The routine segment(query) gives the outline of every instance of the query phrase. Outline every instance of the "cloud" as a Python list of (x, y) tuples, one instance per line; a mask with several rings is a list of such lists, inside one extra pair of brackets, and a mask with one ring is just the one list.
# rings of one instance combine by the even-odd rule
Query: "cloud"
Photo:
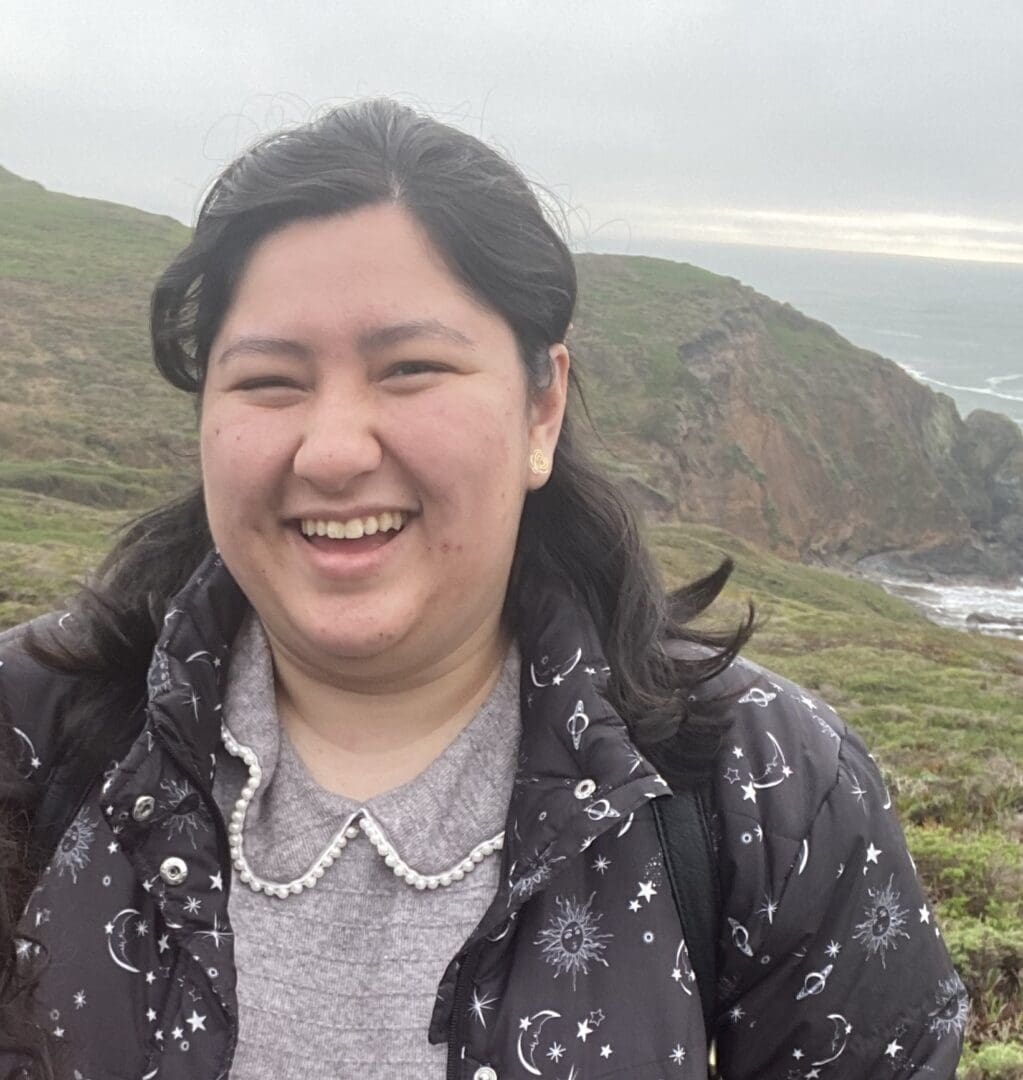
[(574, 241), (583, 248), (595, 237), (605, 250), (613, 237), (621, 237), (627, 246), (640, 249), (647, 242), (676, 241), (700, 241), (828, 250), (856, 251), (992, 262), (1023, 263), (1023, 221), (914, 212), (890, 213), (818, 213), (756, 208), (718, 207), (693, 208), (647, 205), (640, 207), (606, 205), (595, 208), (603, 214), (604, 227), (578, 230)]

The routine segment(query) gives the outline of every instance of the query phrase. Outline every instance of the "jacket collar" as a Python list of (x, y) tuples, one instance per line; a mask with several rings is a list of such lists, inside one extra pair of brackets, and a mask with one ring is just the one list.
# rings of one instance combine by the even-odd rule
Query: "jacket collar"
[[(628, 830), (635, 809), (671, 789), (632, 743), (625, 723), (606, 699), (610, 673), (591, 617), (585, 607), (554, 582), (537, 590), (525, 633), (520, 637), (522, 733), (517, 771), (508, 811), (500, 888), (475, 937), (488, 934), (507, 920), (522, 903), (547, 885), (560, 869), (608, 829)], [(148, 674), (149, 716), (144, 738), (156, 733), (195, 777), (212, 780), (230, 649), (250, 605), (218, 555), (212, 552), (169, 606)]]

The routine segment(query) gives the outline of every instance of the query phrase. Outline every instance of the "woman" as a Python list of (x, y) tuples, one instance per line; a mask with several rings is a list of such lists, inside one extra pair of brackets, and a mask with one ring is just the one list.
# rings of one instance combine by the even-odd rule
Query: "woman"
[[(708, 1057), (700, 1002), (652, 806), (703, 774), (712, 782), (722, 925), (713, 1026), (724, 1077), (953, 1076), (965, 1015), (965, 996), (934, 928), (879, 776), (862, 745), (829, 708), (786, 680), (736, 659), (754, 619), (729, 638), (684, 627), (724, 586), (730, 563), (666, 602), (632, 516), (576, 443), (565, 409), (572, 377), (565, 339), (576, 295), (572, 259), (519, 172), (477, 140), (387, 101), (368, 101), (266, 140), (227, 168), (204, 203), (193, 240), (158, 282), (151, 323), (158, 369), (198, 403), (202, 490), (133, 524), (68, 616), (9, 634), (0, 648), (0, 700), (19, 777), (4, 784), (7, 850), (3, 1061), (13, 1075), (208, 1077), (461, 1077), (705, 1077)], [(36, 861), (21, 878), (11, 870), (27, 835)]]

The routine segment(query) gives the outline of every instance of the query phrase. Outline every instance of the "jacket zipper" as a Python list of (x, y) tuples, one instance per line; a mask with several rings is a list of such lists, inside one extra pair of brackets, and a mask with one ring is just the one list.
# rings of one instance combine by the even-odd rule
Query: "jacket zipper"
[(458, 1080), (461, 1071), (463, 1035), (469, 992), (483, 943), (477, 942), (468, 950), (457, 975), (449, 1030), (448, 1053), (446, 1080)]

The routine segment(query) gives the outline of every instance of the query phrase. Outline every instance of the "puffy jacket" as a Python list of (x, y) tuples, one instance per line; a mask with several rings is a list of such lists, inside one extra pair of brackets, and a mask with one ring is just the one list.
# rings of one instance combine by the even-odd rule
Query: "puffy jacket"
[[(500, 885), (483, 920), (446, 969), (427, 1038), (448, 1045), (448, 1077), (469, 1080), (549, 1078), (657, 1080), (708, 1075), (701, 1005), (649, 804), (671, 792), (603, 696), (609, 672), (589, 615), (553, 586), (537, 597), (531, 631), (522, 642), (522, 750), (508, 814)], [(726, 1080), (953, 1077), (968, 1005), (917, 879), (879, 772), (860, 741), (827, 705), (795, 684), (745, 661), (737, 661), (699, 694), (738, 690), (733, 719), (715, 765), (714, 839), (722, 900), (716, 1059)], [(211, 555), (170, 607), (149, 670), (147, 703), (131, 747), (94, 779), (26, 907), (18, 950), (25, 962), (45, 958), (38, 994), (38, 1018), (63, 1044), (75, 1079), (158, 1077), (167, 1080), (209, 1080), (229, 1076), (238, 1025), (230, 909), (232, 874), (224, 822), (210, 794), (227, 660), (247, 602), (219, 559)], [(38, 666), (19, 648), (17, 632), (0, 642), (0, 711), (13, 726), (23, 776), (43, 787), (58, 775), (53, 735), (77, 683)], [(194, 850), (174, 823), (199, 808), (215, 823)]]

